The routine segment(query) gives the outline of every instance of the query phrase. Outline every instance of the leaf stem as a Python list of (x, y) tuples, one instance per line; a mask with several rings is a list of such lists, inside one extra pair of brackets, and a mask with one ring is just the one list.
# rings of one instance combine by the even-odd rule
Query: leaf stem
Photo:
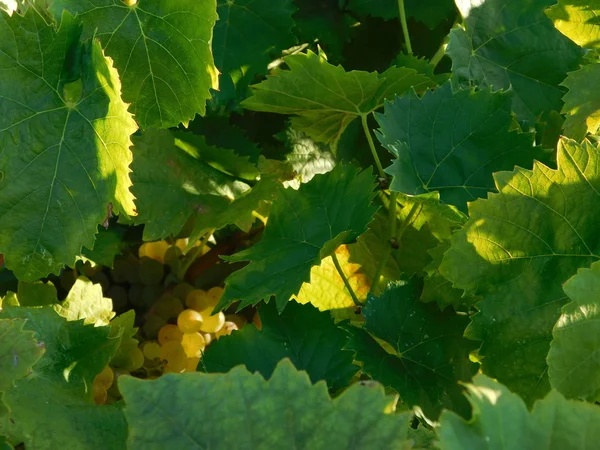
[(180, 281), (185, 279), (185, 276), (190, 266), (201, 256), (205, 246), (208, 240), (215, 230), (210, 228), (200, 239), (201, 242), (199, 246), (194, 247), (185, 255), (183, 263), (178, 272), (177, 277)]
[(444, 41), (433, 56), (432, 57), (429, 62), (435, 68), (439, 63), (445, 54), (447, 43), (448, 42)]
[(405, 8), (404, 4), (404, 0), (398, 0), (398, 6), (400, 17), (401, 24), (408, 55), (413, 53), (407, 24)]
[(355, 293), (350, 284), (348, 279), (344, 273), (338, 259), (336, 253), (331, 254), (334, 265), (343, 281), (352, 298), (353, 301), (356, 306), (362, 306), (362, 303), (358, 299)]
[(372, 138), (371, 133), (368, 127), (367, 119), (367, 115), (361, 115), (361, 121), (364, 133), (366, 137), (371, 151), (377, 167), (379, 174), (380, 178), (386, 179), (386, 175), (383, 169), (382, 165), (378, 156), (377, 151)]

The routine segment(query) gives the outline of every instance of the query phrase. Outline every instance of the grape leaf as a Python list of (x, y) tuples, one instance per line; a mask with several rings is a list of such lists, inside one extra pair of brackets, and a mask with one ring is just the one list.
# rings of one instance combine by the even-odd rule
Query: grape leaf
[(34, 338), (34, 333), (30, 331), (22, 331), (25, 321), (20, 319), (0, 320), (0, 392), (11, 388), (15, 380), (24, 377), (30, 373), (32, 367), (44, 352), (44, 348)]
[(18, 305), (27, 307), (51, 305), (57, 302), (57, 292), (55, 286), (50, 282), (44, 283), (40, 281), (36, 282), (19, 282), (17, 292), (17, 297)]
[(564, 284), (563, 289), (571, 301), (562, 308), (562, 313), (553, 330), (553, 338), (547, 359), (549, 368), (549, 375), (551, 386), (569, 398), (582, 398), (595, 402), (600, 396), (600, 363), (598, 359), (600, 329), (597, 318), (600, 310), (600, 263), (593, 263), (590, 269), (580, 269), (576, 275), (571, 278)]
[(225, 259), (232, 262), (251, 261), (249, 265), (235, 272), (227, 278), (224, 293), (216, 309), (221, 310), (240, 299), (238, 310), (274, 295), (279, 311), (283, 310), (291, 296), (297, 294), (302, 284), (308, 281), (311, 267), (333, 253), (339, 245), (350, 242), (363, 232), (377, 210), (371, 203), (374, 185), (371, 170), (360, 171), (352, 166), (339, 165), (329, 173), (315, 176), (310, 182), (302, 185), (297, 191), (290, 188), (280, 190), (271, 210), (268, 223), (261, 239), (256, 245)]
[(270, 53), (279, 53), (297, 43), (291, 32), (294, 23), (291, 17), (295, 9), (291, 0), (282, 0), (275, 3), (269, 0), (239, 0), (235, 1), (217, 0), (217, 11), (219, 18), (214, 27), (213, 49), (216, 65), (222, 74), (220, 80), (219, 92), (215, 93), (214, 98), (217, 103), (224, 104), (245, 97), (248, 85), (257, 74), (263, 75), (267, 74), (267, 67), (271, 60)]
[(111, 320), (110, 325), (111, 327), (110, 338), (116, 338), (120, 337), (120, 344), (110, 362), (111, 366), (125, 368), (130, 365), (132, 352), (138, 347), (139, 341), (134, 338), (138, 330), (138, 328), (134, 326), (135, 320), (135, 310), (129, 310)]
[(355, 71), (347, 72), (340, 66), (334, 66), (328, 63), (323, 55), (318, 55), (310, 51), (304, 53), (287, 56), (284, 60), (290, 70), (283, 70), (254, 86), (253, 95), (241, 103), (243, 107), (250, 110), (283, 114), (294, 114), (291, 120), (292, 127), (305, 133), (316, 141), (330, 144), (334, 150), (342, 134), (348, 125), (358, 117), (364, 117), (382, 106), (385, 99), (403, 93), (412, 86), (418, 91), (434, 85), (428, 77), (418, 74), (413, 69), (392, 67), (381, 74), (374, 72)]
[(33, 331), (37, 340), (43, 342), (46, 352), (34, 366), (32, 375), (16, 381), (15, 386), (4, 393), (4, 400), (10, 410), (8, 420), (1, 421), (0, 434), (23, 440), (27, 449), (40, 450), (53, 450), (60, 447), (87, 450), (102, 448), (124, 448), (127, 434), (127, 425), (120, 405), (97, 406), (92, 403), (90, 387), (95, 376), (106, 366), (119, 345), (120, 339), (109, 339), (109, 328), (83, 325), (82, 321), (68, 321), (60, 316), (50, 307), (33, 308), (9, 307), (0, 312), (0, 318), (26, 319), (24, 330)]
[[(65, 12), (59, 30), (55, 31), (33, 8), (29, 8), (25, 16), (0, 14), (0, 89), (0, 212), (0, 245), (8, 266), (21, 281), (32, 281), (57, 271), (65, 264), (72, 265), (82, 246), (92, 247), (97, 225), (103, 222), (110, 203), (115, 213), (133, 214), (133, 197), (129, 191), (130, 136), (135, 130), (135, 124), (120, 97), (120, 86), (116, 71), (104, 56), (97, 41), (79, 45), (80, 26)], [(62, 68), (72, 59), (79, 78), (73, 81)]]
[[(467, 406), (458, 381), (468, 381), (478, 368), (469, 359), (469, 352), (476, 348), (475, 344), (463, 338), (463, 332), (469, 321), (466, 317), (457, 315), (452, 311), (440, 312), (435, 305), (426, 305), (419, 301), (423, 284), (417, 277), (405, 284), (391, 283), (380, 297), (369, 296), (363, 311), (366, 321), (363, 329), (347, 327), (351, 338), (345, 347), (356, 352), (356, 359), (362, 363), (364, 371), (377, 381), (396, 390), (409, 407), (419, 406), (428, 418), (435, 419), (444, 407), (460, 412), (466, 412)], [(387, 343), (393, 350), (393, 354), (381, 346), (371, 335)]]
[(129, 6), (123, 2), (115, 0), (95, 0), (91, 2), (82, 2), (75, 0), (53, 0), (49, 10), (58, 18), (64, 9), (77, 16), (84, 24), (84, 36), (100, 39), (106, 54), (113, 59), (123, 87), (123, 100), (131, 105), (130, 109), (142, 128), (166, 128), (186, 123), (196, 115), (205, 113), (206, 102), (210, 97), (209, 88), (218, 88), (217, 74), (210, 46), (214, 24), (217, 18), (214, 0), (166, 0), (158, 1), (140, 0)]
[(600, 13), (600, 1), (596, 0), (558, 0), (558, 4), (552, 6), (546, 10), (546, 15), (554, 22), (554, 26), (562, 33), (580, 46), (587, 48), (596, 49), (600, 48), (600, 22), (597, 20)]
[(467, 384), (468, 399), (473, 408), (473, 417), (468, 422), (451, 411), (443, 412), (438, 430), (439, 441), (437, 445), (440, 450), (489, 449), (552, 450), (591, 450), (596, 448), (600, 433), (597, 425), (600, 420), (600, 409), (596, 406), (574, 401), (568, 401), (554, 390), (544, 399), (537, 402), (531, 414), (520, 397), (511, 392), (502, 385), (483, 375), (477, 375), (473, 380), (473, 384)]
[(488, 0), (482, 3), (478, 1), (462, 2), (471, 9), (465, 15), (465, 6), (459, 7), (465, 18), (465, 29), (456, 26), (451, 32), (447, 52), (453, 61), (453, 81), (462, 86), (478, 85), (482, 87), (491, 87), (495, 90), (513, 88), (512, 109), (520, 120), (535, 122), (537, 118), (550, 112), (561, 110), (563, 90), (559, 86), (569, 72), (576, 69), (583, 53), (575, 44), (557, 31), (550, 20), (544, 14), (544, 8), (551, 5), (554, 0)]
[(303, 133), (289, 127), (285, 134), (285, 140), (286, 144), (291, 150), (285, 157), (286, 161), (293, 169), (296, 173), (299, 181), (297, 187), (299, 187), (299, 183), (305, 183), (310, 181), (315, 175), (326, 173), (332, 170), (336, 164), (335, 157), (324, 145), (317, 143)]
[(561, 112), (566, 115), (566, 119), (564, 123), (564, 135), (581, 142), (587, 133), (596, 134), (600, 126), (600, 90), (597, 86), (597, 81), (600, 76), (600, 63), (585, 65), (579, 70), (569, 73), (562, 85), (570, 90), (562, 97), (565, 103)]
[[(352, 309), (351, 315), (356, 316), (355, 312), (356, 306), (334, 264), (333, 260), (331, 256), (323, 259), (320, 264), (312, 267), (310, 273), (310, 281), (303, 284), (295, 298), (299, 303), (304, 304), (310, 303), (321, 311)], [(340, 265), (358, 300), (364, 303), (370, 288), (370, 280), (362, 270), (360, 265), (349, 262), (350, 254), (348, 246), (342, 245), (335, 250)]]
[(125, 412), (129, 426), (128, 448), (153, 450), (167, 447), (182, 448), (235, 448), (241, 450), (281, 449), (288, 448), (317, 450), (350, 448), (359, 449), (381, 448), (403, 450), (406, 443), (409, 414), (389, 414), (394, 408), (394, 399), (385, 396), (382, 387), (354, 385), (332, 401), (328, 395), (325, 383), (311, 384), (308, 376), (294, 368), (288, 359), (279, 363), (269, 381), (265, 381), (260, 374), (251, 374), (243, 367), (237, 367), (226, 374), (187, 373), (180, 375), (168, 374), (152, 381), (126, 377), (119, 378), (119, 386), (127, 405)]
[(600, 236), (597, 232), (600, 221), (597, 205), (600, 191), (600, 154), (587, 140), (581, 145), (564, 138), (559, 143), (557, 157), (558, 169), (552, 169), (536, 162), (533, 171), (518, 168), (512, 172), (501, 172), (494, 175), (499, 193), (471, 203), (469, 209), (470, 219), (463, 228), (453, 235), (451, 248), (447, 251), (440, 267), (440, 272), (458, 288), (483, 298), (477, 305), (479, 313), (474, 316), (466, 334), (469, 338), (483, 341), (479, 354), (483, 357), (482, 366), (484, 373), (497, 379), (530, 404), (549, 390), (546, 359), (549, 350), (553, 327), (560, 315), (560, 308), (566, 301), (561, 285), (581, 267), (585, 267), (600, 258)]
[(492, 173), (500, 170), (512, 168), (515, 164), (530, 166), (534, 157), (542, 157), (541, 151), (536, 152), (533, 147), (533, 133), (521, 133), (510, 131), (512, 123), (511, 108), (512, 91), (492, 93), (490, 89), (453, 91), (449, 82), (434, 91), (429, 91), (420, 99), (414, 91), (385, 104), (385, 114), (376, 113), (376, 118), (381, 128), (377, 132), (380, 142), (397, 157), (386, 171), (393, 176), (391, 189), (409, 194), (438, 191), (443, 202), (454, 205), (466, 212), (466, 203), (483, 196), (494, 189)]
[(113, 263), (116, 256), (122, 253), (123, 239), (123, 234), (120, 230), (108, 229), (103, 227), (99, 229), (92, 250), (85, 248), (82, 249), (82, 256), (98, 265), (102, 265), (111, 268), (113, 267)]
[(260, 307), (259, 311), (262, 327), (260, 331), (253, 325), (244, 326), (241, 330), (235, 331), (229, 336), (223, 336), (208, 347), (200, 365), (208, 372), (227, 372), (241, 363), (251, 372), (258, 372), (266, 379), (270, 378), (278, 362), (284, 358), (289, 358), (297, 369), (306, 371), (313, 383), (324, 379), (329, 388), (335, 391), (347, 387), (351, 379), (360, 368), (352, 364), (353, 356), (351, 352), (341, 349), (347, 340), (344, 331), (336, 327), (328, 313), (319, 311), (311, 305), (302, 305), (291, 301), (280, 316), (273, 301)]
[(53, 305), (54, 310), (61, 316), (70, 321), (83, 320), (83, 324), (92, 324), (98, 326), (108, 325), (114, 315), (112, 302), (110, 298), (104, 298), (101, 284), (95, 284), (85, 277), (81, 276), (75, 282), (64, 301)]
[(166, 130), (149, 130), (133, 138), (135, 146), (135, 156), (132, 166), (133, 170), (132, 177), (134, 184), (132, 191), (136, 197), (137, 211), (136, 223), (144, 223), (144, 240), (156, 240), (178, 234), (191, 216), (209, 214), (214, 211), (221, 212), (231, 201), (250, 188), (247, 184), (241, 182), (213, 167), (202, 159), (203, 149), (206, 145), (201, 137), (194, 140), (195, 146), (178, 138), (188, 138), (187, 133), (172, 133)]

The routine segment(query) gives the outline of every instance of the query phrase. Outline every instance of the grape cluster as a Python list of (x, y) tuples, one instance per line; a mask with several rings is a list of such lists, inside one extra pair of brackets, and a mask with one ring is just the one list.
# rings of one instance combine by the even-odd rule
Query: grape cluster
[[(111, 403), (120, 399), (117, 384), (118, 376), (131, 374), (139, 377), (153, 379), (165, 373), (180, 373), (196, 370), (206, 348), (210, 343), (239, 329), (252, 317), (241, 314), (212, 313), (223, 294), (223, 287), (216, 286), (206, 290), (197, 288), (175, 276), (184, 257), (182, 251), (187, 245), (187, 240), (178, 240), (173, 243), (161, 241), (143, 243), (136, 253), (128, 252), (116, 258), (112, 270), (97, 266), (93, 267), (88, 261), (78, 266), (78, 272), (84, 273), (93, 281), (101, 285), (105, 296), (112, 299), (115, 311), (119, 314), (133, 308), (136, 312), (138, 331), (135, 337), (140, 345), (128, 347), (125, 357), (116, 358), (95, 378), (92, 387), (94, 401), (98, 404)], [(77, 273), (61, 276), (61, 283), (65, 289), (69, 287), (69, 281), (76, 278)], [(253, 320), (258, 325), (256, 314)]]

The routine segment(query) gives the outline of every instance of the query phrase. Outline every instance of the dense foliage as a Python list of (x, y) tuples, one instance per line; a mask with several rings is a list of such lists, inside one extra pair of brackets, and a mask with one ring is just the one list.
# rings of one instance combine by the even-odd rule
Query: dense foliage
[(600, 0), (324, 0), (0, 0), (0, 449), (162, 449), (167, 448), (312, 449), (595, 449), (600, 437), (600, 147), (597, 133), (600, 126)]

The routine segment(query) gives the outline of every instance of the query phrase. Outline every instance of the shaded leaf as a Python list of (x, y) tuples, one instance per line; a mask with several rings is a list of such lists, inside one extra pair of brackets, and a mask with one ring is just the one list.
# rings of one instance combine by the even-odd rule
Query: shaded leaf
[[(129, 426), (128, 448), (153, 450), (172, 445), (178, 448), (199, 448), (230, 447), (242, 450), (285, 448), (320, 450), (339, 448), (371, 449), (376, 448), (403, 449), (406, 442), (409, 414), (391, 414), (395, 399), (385, 396), (382, 388), (354, 385), (334, 400), (329, 398), (324, 382), (312, 386), (306, 373), (298, 372), (287, 359), (279, 363), (268, 383), (260, 374), (250, 374), (244, 367), (237, 367), (227, 374), (186, 373), (181, 375), (168, 374), (153, 381), (124, 377), (120, 378), (119, 385), (127, 406), (125, 412)], [(240, 432), (249, 438), (240, 439)]]
[(31, 373), (32, 367), (44, 352), (44, 348), (35, 340), (33, 331), (22, 331), (25, 321), (20, 319), (7, 319), (5, 320), (0, 320), (0, 392), (11, 388), (15, 380), (23, 377)]
[(346, 336), (343, 330), (337, 328), (328, 313), (319, 311), (311, 305), (301, 305), (292, 301), (280, 316), (273, 301), (260, 307), (259, 311), (262, 327), (260, 331), (253, 325), (247, 325), (227, 336), (222, 337), (208, 347), (199, 366), (208, 372), (227, 372), (241, 363), (251, 372), (258, 372), (266, 379), (270, 378), (280, 360), (288, 357), (297, 369), (306, 371), (313, 383), (324, 379), (329, 388), (336, 391), (346, 387), (360, 367), (352, 364), (353, 356), (351, 352), (342, 349), (346, 341)]

